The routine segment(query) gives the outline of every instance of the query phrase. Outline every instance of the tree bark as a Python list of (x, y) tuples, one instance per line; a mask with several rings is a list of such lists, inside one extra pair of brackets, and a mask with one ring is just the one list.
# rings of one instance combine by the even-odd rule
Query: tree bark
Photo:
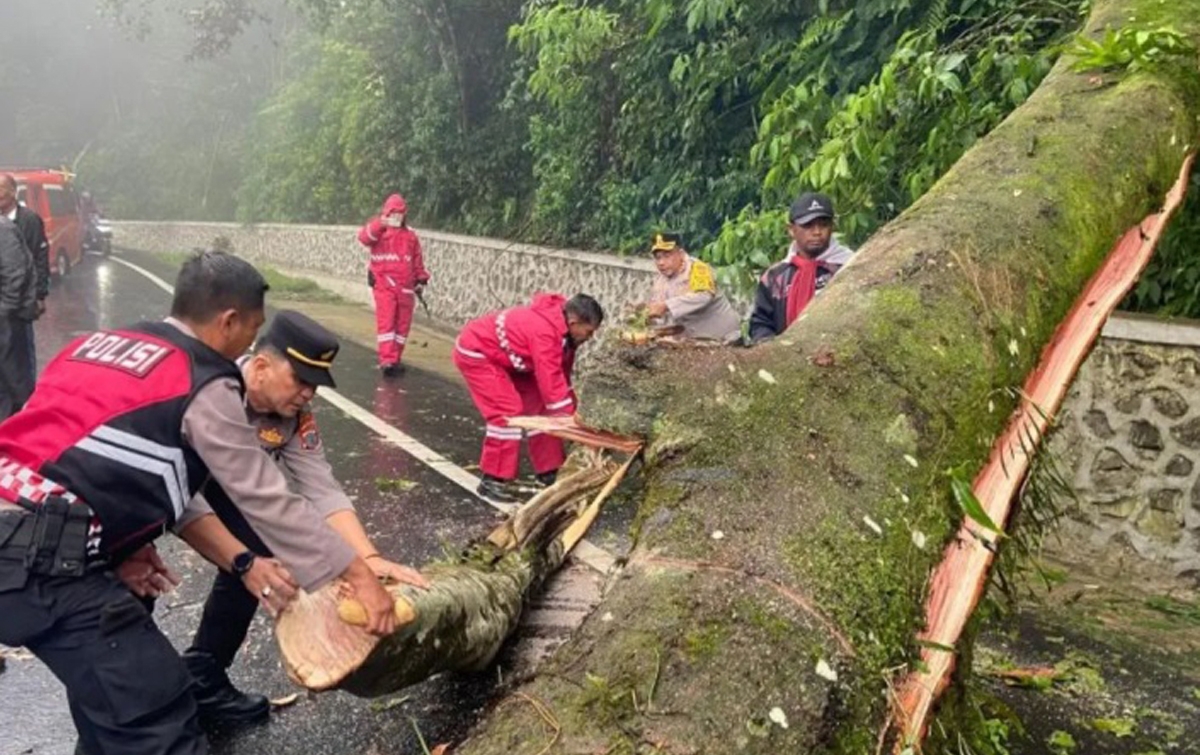
[[(773, 344), (747, 351), (675, 352), (619, 347), (584, 379), (580, 392), (587, 424), (650, 438), (632, 556), (601, 607), (537, 679), (514, 691), (525, 704), (498, 705), (459, 752), (477, 755), (596, 752), (746, 753), (877, 752), (892, 683), (914, 659), (928, 574), (961, 521), (945, 471), (957, 467), (969, 478), (980, 467), (1014, 405), (1007, 388), (1018, 387), (1092, 271), (1123, 232), (1161, 204), (1197, 134), (1199, 79), (1195, 64), (1129, 76), (1074, 74), (1062, 60), (1032, 97), (958, 162), (924, 198), (873, 237), (797, 323)], [(1097, 0), (1087, 28), (1173, 26), (1200, 43), (1200, 0)], [(952, 695), (940, 711), (940, 728), (973, 737), (970, 707)], [(548, 714), (561, 729), (550, 743)]]

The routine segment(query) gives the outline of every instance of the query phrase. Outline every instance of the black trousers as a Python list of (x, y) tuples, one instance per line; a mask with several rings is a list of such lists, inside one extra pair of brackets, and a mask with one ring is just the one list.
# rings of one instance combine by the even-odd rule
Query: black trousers
[(69, 705), (84, 750), (91, 753), (120, 753), (124, 755), (203, 755), (208, 751), (190, 688), (191, 680), (179, 655), (156, 625), (145, 608), (111, 572), (94, 572), (78, 578), (26, 576), (21, 561), (0, 558), (0, 644), (25, 647), (44, 663), (66, 687)]
[(0, 315), (0, 422), (20, 410), (33, 392), (34, 383), (31, 378), (36, 369), (29, 364), (30, 346), (28, 341), (29, 330), (27, 321), (11, 315), (7, 316)]
[[(245, 640), (259, 603), (258, 598), (248, 591), (239, 577), (222, 570), (217, 574), (205, 603), (201, 619), (189, 651), (206, 652), (215, 658), (220, 668), (227, 669), (232, 663), (238, 651)], [(271, 552), (239, 511), (231, 505), (223, 505), (222, 496), (213, 495), (209, 499), (214, 511), (234, 536), (250, 550), (260, 556), (270, 556)]]

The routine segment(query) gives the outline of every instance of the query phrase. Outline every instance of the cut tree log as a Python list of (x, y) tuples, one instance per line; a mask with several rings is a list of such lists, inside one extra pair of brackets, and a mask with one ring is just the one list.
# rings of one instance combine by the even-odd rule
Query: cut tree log
[[(973, 482), (972, 492), (992, 523), (1004, 527), (1034, 458), (1077, 373), (1110, 315), (1133, 287), (1147, 264), (1172, 215), (1184, 200), (1195, 155), (1188, 157), (1160, 212), (1155, 213), (1127, 231), (1086, 286), (1044, 350), (1038, 366), (1027, 378), (1019, 405), (1003, 435), (998, 438), (988, 460)], [(957, 656), (956, 647), (985, 590), (1002, 532), (996, 532), (967, 517), (932, 575), (926, 606), (926, 629), (920, 634), (921, 668), (900, 683), (895, 709), (898, 751), (921, 743), (934, 705), (949, 684)]]
[(632, 464), (634, 455), (619, 467), (591, 451), (589, 464), (564, 476), (521, 507), (485, 539), (470, 546), (454, 563), (428, 565), (421, 571), (431, 584), (427, 591), (404, 585), (388, 586), (396, 602), (397, 631), (384, 639), (374, 637), (361, 628), (367, 622), (364, 610), (339, 580), (311, 594), (303, 591), (276, 622), (276, 636), (287, 673), (294, 682), (313, 690), (341, 689), (363, 697), (373, 697), (393, 692), (444, 671), (467, 671), (485, 668), (517, 626), (527, 595), (560, 566)]

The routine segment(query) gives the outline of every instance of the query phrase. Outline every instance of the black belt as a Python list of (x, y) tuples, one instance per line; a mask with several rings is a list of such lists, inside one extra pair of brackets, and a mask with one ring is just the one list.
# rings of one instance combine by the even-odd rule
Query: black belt
[(103, 565), (99, 562), (89, 563), (87, 557), (87, 543), (93, 511), (87, 505), (70, 502), (60, 496), (49, 496), (40, 505), (22, 501), (18, 504), (27, 511), (0, 511), (0, 558), (11, 561), (20, 560), (24, 568), (31, 574), (59, 577), (80, 577), (91, 569)]

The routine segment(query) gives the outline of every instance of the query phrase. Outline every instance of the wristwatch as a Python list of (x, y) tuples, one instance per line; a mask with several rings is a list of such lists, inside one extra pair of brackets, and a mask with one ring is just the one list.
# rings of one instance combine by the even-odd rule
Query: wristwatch
[(251, 569), (257, 556), (252, 552), (247, 550), (235, 556), (232, 561), (231, 566), (232, 573), (240, 578), (244, 577)]

